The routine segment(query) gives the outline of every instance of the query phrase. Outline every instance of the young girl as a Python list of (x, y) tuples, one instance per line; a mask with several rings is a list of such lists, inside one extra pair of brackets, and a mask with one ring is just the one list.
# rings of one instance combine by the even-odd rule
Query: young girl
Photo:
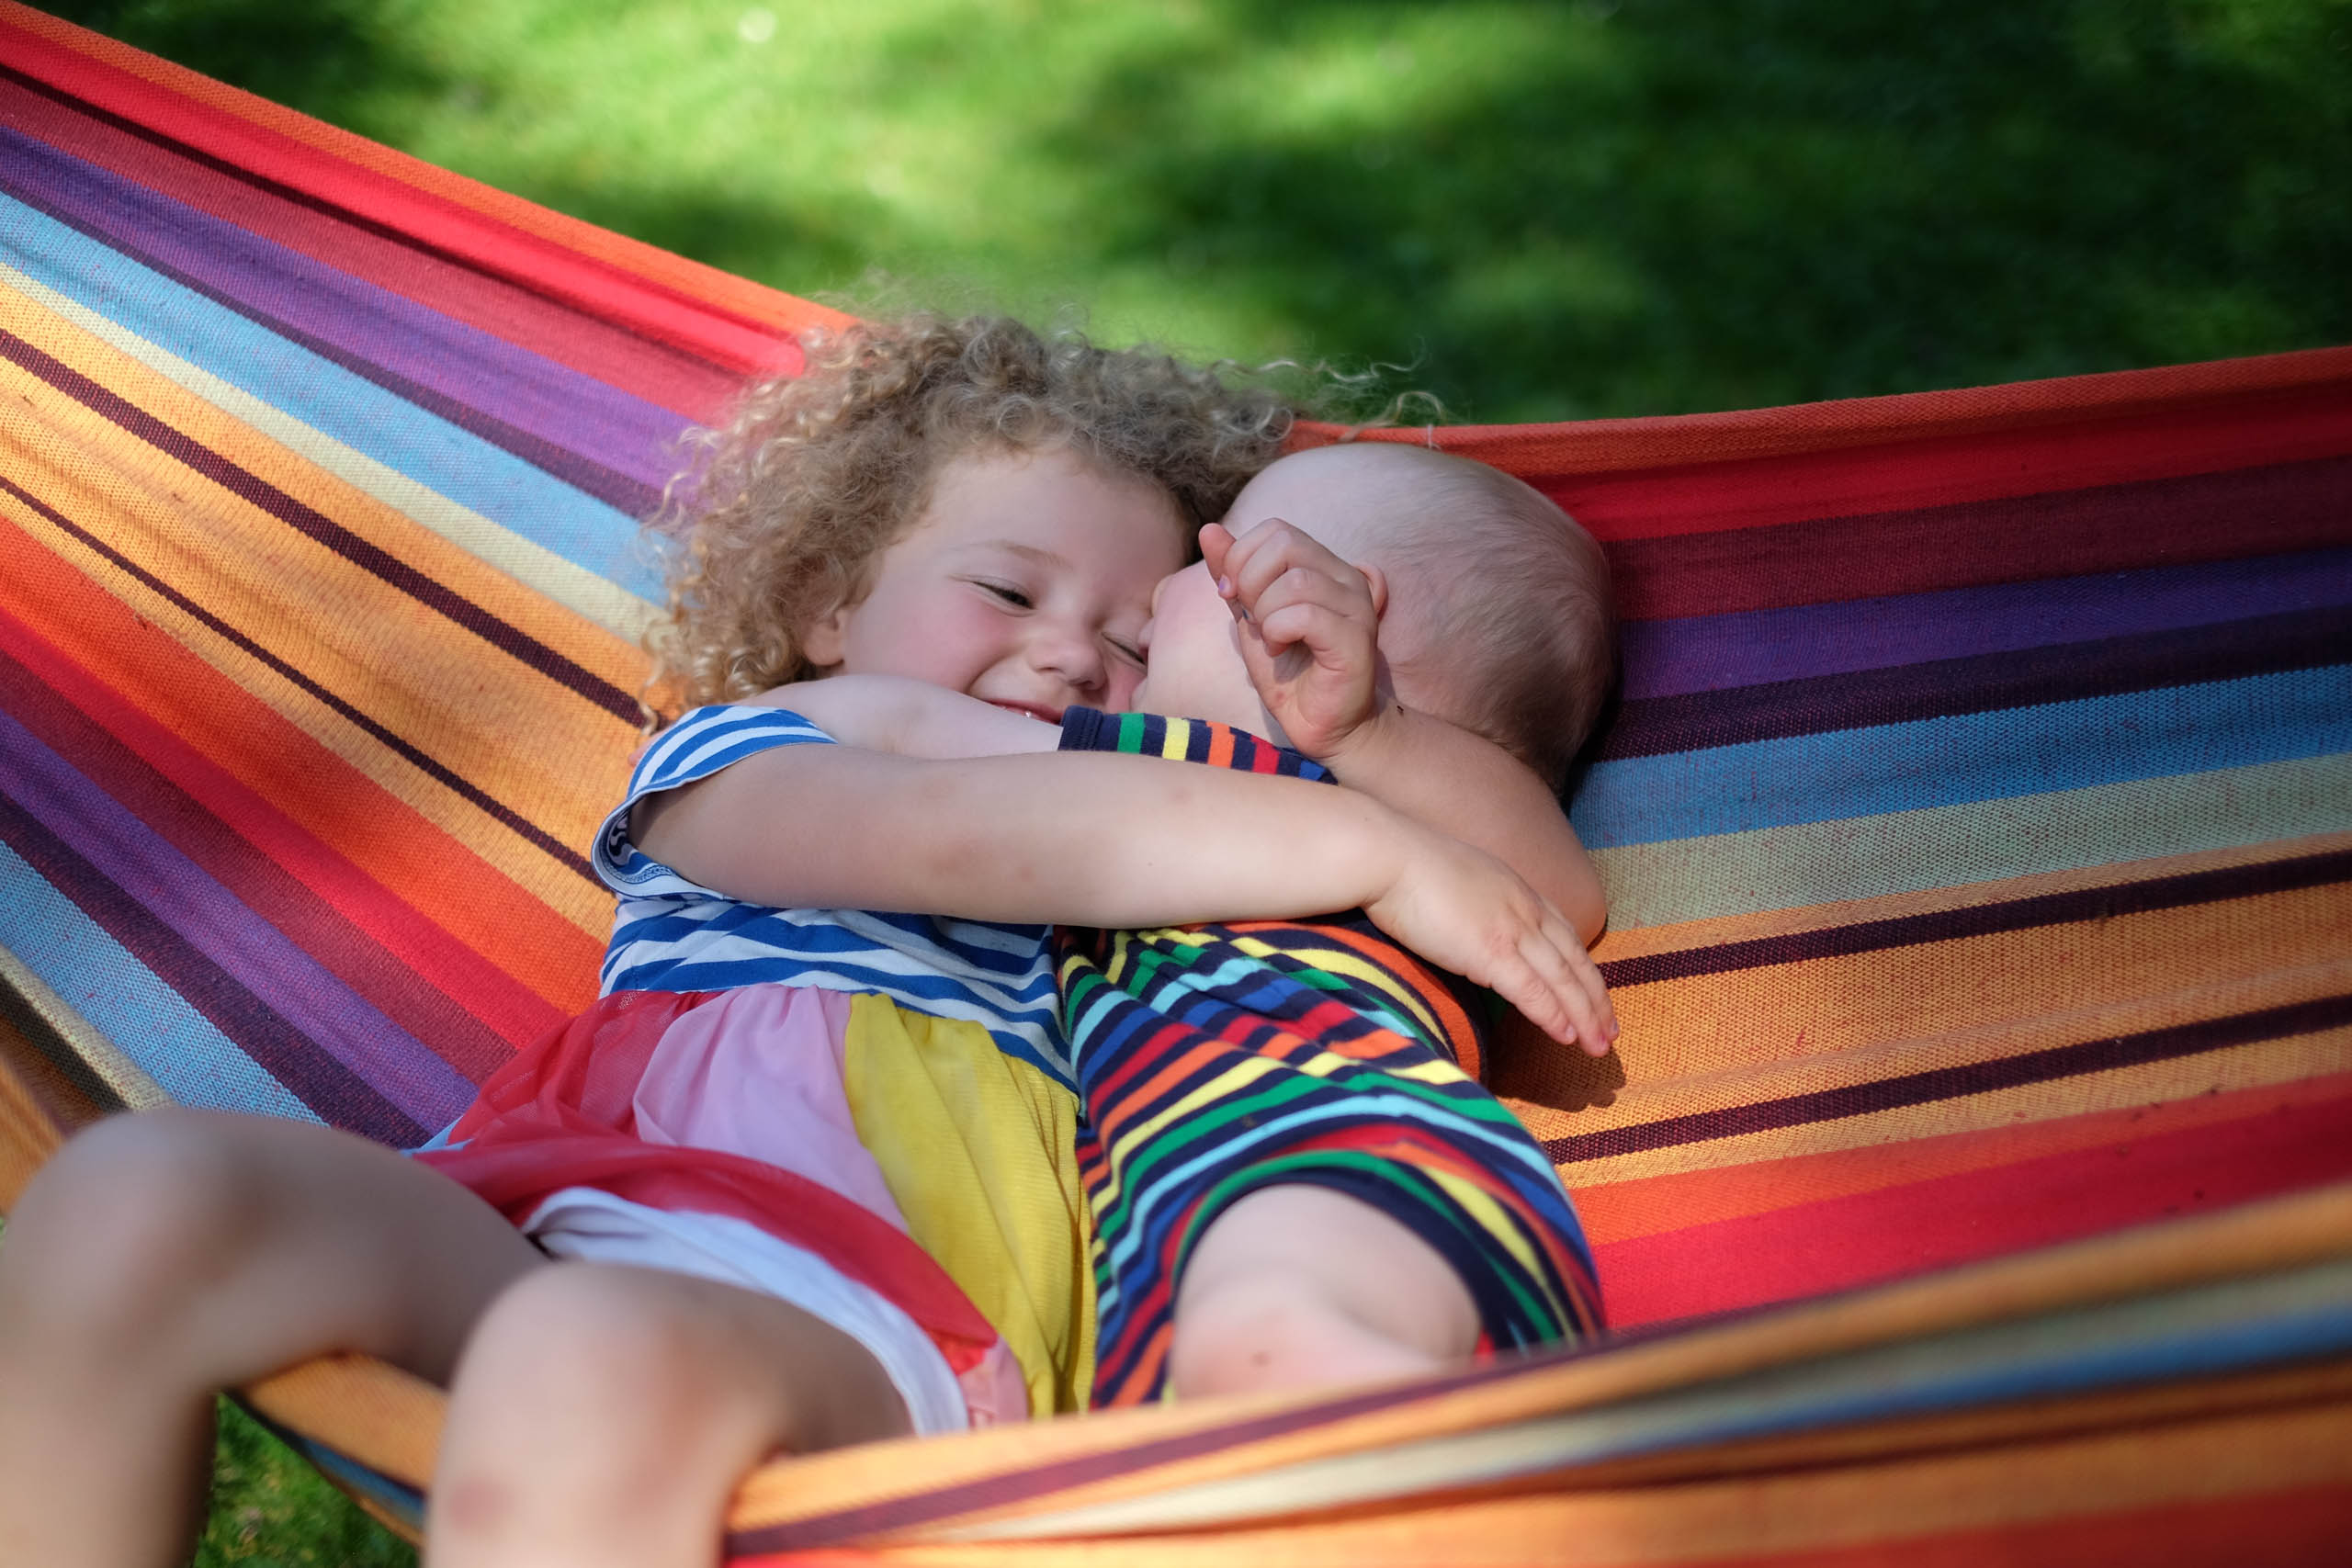
[[(943, 764), (851, 751), (778, 707), (727, 707), (691, 714), (650, 747), (597, 852), (622, 901), (598, 1007), (500, 1072), (436, 1151), (413, 1158), (313, 1125), (177, 1111), (114, 1119), (74, 1140), (27, 1190), (0, 1250), (0, 1562), (119, 1567), (181, 1562), (199, 1508), (212, 1393), (328, 1350), (364, 1350), (452, 1389), (426, 1526), (432, 1564), (710, 1564), (731, 1488), (763, 1456), (1067, 1406), (1085, 1385), (1088, 1318), (1081, 1197), (1069, 1160), (1071, 1105), (1039, 924), (1053, 917), (1108, 927), (1363, 906), (1397, 937), (1528, 1003), (1566, 972), (1525, 956), (1560, 940), (1557, 917), (1497, 863), (1347, 792), (1108, 755)], [(1026, 714), (1127, 705), (1151, 589), (1283, 434), (1282, 410), (1165, 361), (1039, 340), (1010, 323), (917, 321), (846, 334), (798, 382), (758, 390), (704, 469), (668, 662), (689, 699), (737, 698), (794, 677), (842, 671), (911, 676)], [(639, 840), (694, 840), (696, 813), (769, 834), (756, 873), (736, 877), (725, 852), (651, 859)], [(1021, 845), (1052, 837), (1098, 878), (1046, 897)], [(1004, 837), (932, 822), (927, 803), (947, 785), (1004, 826)], [(862, 911), (922, 909), (944, 873), (970, 893), (954, 920)]]

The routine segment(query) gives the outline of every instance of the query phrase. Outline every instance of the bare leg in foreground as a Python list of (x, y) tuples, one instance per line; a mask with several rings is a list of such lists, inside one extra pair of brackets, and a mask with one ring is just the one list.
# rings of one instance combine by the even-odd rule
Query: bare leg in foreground
[[(716, 1560), (718, 1508), (741, 1473), (775, 1446), (817, 1446), (903, 1428), (903, 1407), (871, 1358), (835, 1331), (785, 1304), (706, 1282), (587, 1265), (551, 1265), (492, 1208), (440, 1174), (360, 1138), (302, 1123), (176, 1110), (109, 1119), (72, 1141), (25, 1191), (0, 1242), (0, 1562), (58, 1568), (164, 1568), (184, 1562), (204, 1506), (214, 1393), (333, 1349), (365, 1351), (454, 1390), (428, 1529), (435, 1568), (570, 1563), (708, 1564)], [(644, 1475), (687, 1494), (686, 1469), (712, 1499), (696, 1518), (624, 1498), (592, 1476)], [(663, 1393), (723, 1363), (728, 1376), (663, 1411)], [(717, 1435), (683, 1440), (674, 1416), (690, 1407)]]

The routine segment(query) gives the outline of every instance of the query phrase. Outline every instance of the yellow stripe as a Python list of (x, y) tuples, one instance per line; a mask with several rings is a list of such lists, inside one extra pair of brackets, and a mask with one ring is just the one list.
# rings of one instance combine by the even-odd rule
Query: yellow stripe
[[(1610, 963), (1703, 948), (2132, 884), (2352, 850), (2352, 829), (2250, 843), (2199, 852), (2102, 863), (2063, 872), (1937, 886), (1924, 890), (1628, 929), (1611, 928), (1593, 947), (1593, 957)], [(2343, 802), (2343, 816), (2352, 820), (2352, 795)]]
[(1981, 882), (2045, 873), (2054, 866), (2104, 867), (2113, 863), (2339, 830), (2352, 817), (2352, 752), (1941, 807), (1599, 850), (1593, 855), (1608, 897), (1612, 931), (1743, 912), (1824, 905), (1834, 899), (1876, 897), (1941, 886), (1955, 874)]
[(1395, 1004), (1398, 1011), (1410, 1017), (1428, 1039), (1444, 1040), (1443, 1031), (1424, 999), (1388, 971), (1348, 948), (1337, 946), (1283, 947), (1246, 934), (1232, 934), (1230, 940), (1242, 953), (1260, 958), (1287, 958), (1355, 982)]
[[(499, 525), (141, 337), (84, 305), (0, 262), (0, 284), (156, 372), (229, 416), (291, 450), (322, 470), (454, 545), (470, 557), (635, 646), (658, 608), (595, 573)], [(415, 546), (392, 552), (421, 566)], [(339, 511), (333, 514), (349, 525), (352, 519)], [(447, 575), (428, 569), (428, 574), (447, 581)]]
[(1191, 720), (1170, 718), (1164, 726), (1160, 756), (1167, 760), (1184, 761), (1192, 730)]
[(1542, 1291), (1555, 1317), (1566, 1318), (1566, 1306), (1544, 1286), (1544, 1261), (1523, 1235), (1513, 1216), (1490, 1193), (1453, 1173), (1441, 1169), (1423, 1168), (1421, 1173), (1442, 1188), (1473, 1220), (1493, 1243), (1500, 1244), (1521, 1269), (1528, 1283)]
[(76, 1055), (130, 1110), (143, 1110), (169, 1104), (172, 1099), (162, 1087), (4, 946), (0, 948), (0, 987), (12, 992), (74, 1052)]

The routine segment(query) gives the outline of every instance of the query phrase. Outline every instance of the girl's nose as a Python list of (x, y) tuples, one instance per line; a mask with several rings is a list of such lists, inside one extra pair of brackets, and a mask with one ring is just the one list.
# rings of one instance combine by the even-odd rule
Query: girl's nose
[(1035, 667), (1055, 675), (1073, 688), (1090, 692), (1100, 688), (1103, 682), (1106, 661), (1097, 638), (1083, 628), (1061, 626), (1040, 626), (1031, 650)]

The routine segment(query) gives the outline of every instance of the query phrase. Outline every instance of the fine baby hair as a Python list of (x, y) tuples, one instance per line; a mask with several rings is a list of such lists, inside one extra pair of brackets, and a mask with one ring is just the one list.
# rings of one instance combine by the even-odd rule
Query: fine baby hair
[(652, 638), (657, 699), (666, 714), (700, 704), (738, 700), (814, 673), (798, 644), (798, 628), (865, 592), (869, 566), (921, 513), (940, 465), (965, 453), (1067, 448), (1116, 475), (1135, 475), (1169, 492), (1187, 530), (1220, 517), (1248, 479), (1277, 456), (1293, 421), (1292, 404), (1270, 389), (1227, 385), (1218, 367), (1196, 367), (1147, 349), (1102, 349), (1074, 331), (1043, 334), (1010, 318), (917, 313), (809, 336), (804, 374), (752, 385), (723, 425), (693, 436), (693, 466), (673, 483), (656, 531), (667, 558), (668, 616)]
[(1510, 751), (1557, 791), (1603, 706), (1614, 671), (1613, 608), (1609, 566), (1598, 543), (1561, 508), (1521, 480), (1487, 465), (1418, 446), (1366, 441), (1313, 449), (1290, 456), (1267, 475), (1321, 494), (1315, 514), (1333, 521), (1339, 554), (1382, 568), (1391, 596), (1379, 641), (1401, 695), (1409, 692), (1427, 710)]

